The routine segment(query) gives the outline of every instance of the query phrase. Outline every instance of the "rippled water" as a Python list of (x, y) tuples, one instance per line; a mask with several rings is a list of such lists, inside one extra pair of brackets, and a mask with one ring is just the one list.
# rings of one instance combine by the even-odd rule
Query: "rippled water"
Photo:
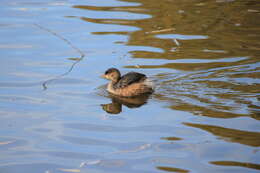
[[(212, 1), (198, 0), (164, 0), (160, 1), (150, 0), (108, 0), (68, 1), (62, 0), (50, 1), (16, 0), (12, 1), (2, 0), (0, 8), (0, 47), (1, 59), (0, 70), (1, 74), (0, 81), (0, 173), (16, 173), (97, 172), (130, 172), (176, 172), (180, 173), (193, 172), (221, 172), (230, 173), (259, 172), (260, 168), (260, 116), (259, 112), (260, 70), (260, 3), (256, 0), (216, 0)], [(109, 96), (105, 89), (106, 82), (99, 77), (108, 67), (117, 67), (124, 73), (132, 70), (148, 74), (157, 86), (154, 95), (131, 99)]]

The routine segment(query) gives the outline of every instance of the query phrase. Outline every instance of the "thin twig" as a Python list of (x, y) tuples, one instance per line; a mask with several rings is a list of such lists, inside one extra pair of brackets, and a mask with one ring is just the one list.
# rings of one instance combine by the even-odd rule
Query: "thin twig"
[(70, 47), (78, 52), (81, 56), (82, 57), (86, 56), (85, 55), (80, 49), (75, 46), (68, 40), (62, 36), (57, 33), (53, 31), (38, 24), (33, 24), (35, 25), (39, 28), (48, 32), (52, 34), (62, 40), (66, 42)]
[(173, 31), (176, 29), (174, 28), (166, 28), (168, 29), (163, 29), (151, 31), (149, 32), (144, 32), (147, 34), (155, 34), (165, 32)]
[(180, 46), (180, 44), (177, 39), (173, 39), (176, 45), (179, 46)]
[(47, 84), (62, 77), (67, 75), (72, 71), (76, 64), (83, 60), (83, 59), (85, 56), (85, 55), (79, 48), (75, 46), (68, 40), (62, 36), (55, 32), (38, 24), (33, 24), (36, 26), (40, 29), (50, 33), (51, 34), (55, 36), (60, 39), (66, 43), (73, 49), (80, 54), (80, 56), (71, 66), (67, 71), (60, 75), (54, 78), (47, 80), (42, 83), (43, 89), (46, 90), (47, 88)]

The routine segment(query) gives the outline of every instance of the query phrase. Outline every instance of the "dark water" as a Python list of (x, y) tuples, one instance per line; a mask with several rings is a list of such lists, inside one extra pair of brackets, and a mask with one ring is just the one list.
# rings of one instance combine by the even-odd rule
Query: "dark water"
[[(230, 173), (259, 172), (260, 168), (260, 116), (259, 112), (260, 70), (260, 4), (258, 0), (160, 0), (127, 0), (117, 1), (113, 0), (65, 1), (2, 0), (0, 8), (0, 53), (1, 57), (0, 72), (0, 173), (43, 173), (76, 172), (107, 173), (138, 172), (142, 173), (161, 172), (195, 173), (202, 172), (221, 172)], [(108, 67), (118, 67), (123, 73), (133, 70), (147, 74), (156, 83), (156, 91), (152, 96), (132, 99), (110, 97), (105, 90), (105, 81), (99, 77)]]

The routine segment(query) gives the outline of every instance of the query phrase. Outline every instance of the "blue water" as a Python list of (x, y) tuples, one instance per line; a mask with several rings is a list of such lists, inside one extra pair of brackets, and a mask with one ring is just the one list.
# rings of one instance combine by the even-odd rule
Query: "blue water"
[[(83, 172), (104, 173), (127, 172), (177, 172), (181, 173), (190, 172), (221, 172), (230, 173), (258, 172), (260, 168), (259, 161), (260, 132), (259, 117), (259, 33), (257, 29), (260, 25), (258, 20), (260, 12), (257, 3), (252, 1), (212, 1), (208, 2), (192, 1), (117, 1), (113, 0), (101, 1), (35, 1), (31, 0), (13, 1), (3, 0), (0, 7), (0, 53), (1, 57), (0, 72), (0, 172), (7, 173), (30, 173)], [(105, 90), (107, 81), (99, 77), (110, 67), (116, 67), (123, 73), (134, 71), (145, 73), (156, 85), (156, 92), (147, 98), (128, 99), (111, 97)]]

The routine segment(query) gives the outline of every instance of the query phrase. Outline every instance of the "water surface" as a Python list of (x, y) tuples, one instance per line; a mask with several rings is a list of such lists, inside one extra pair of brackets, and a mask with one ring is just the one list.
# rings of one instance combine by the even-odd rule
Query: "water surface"
[[(260, 6), (258, 1), (222, 0), (211, 1), (187, 0), (132, 0), (48, 1), (16, 0), (12, 1), (2, 0), (0, 8), (0, 51), (1, 55), (0, 100), (0, 172), (11, 173), (25, 172), (30, 173), (41, 172), (45, 173), (72, 172), (95, 172), (100, 173), (131, 172), (176, 172), (180, 173), (195, 172), (221, 172), (230, 173), (259, 172), (260, 168), (260, 127), (259, 100), (260, 82), (259, 78), (260, 70), (259, 54), (260, 48)], [(156, 83), (156, 92), (149, 96), (129, 99), (109, 96), (105, 89), (106, 81), (99, 77), (108, 67), (116, 67), (123, 72), (136, 71), (147, 74)]]

